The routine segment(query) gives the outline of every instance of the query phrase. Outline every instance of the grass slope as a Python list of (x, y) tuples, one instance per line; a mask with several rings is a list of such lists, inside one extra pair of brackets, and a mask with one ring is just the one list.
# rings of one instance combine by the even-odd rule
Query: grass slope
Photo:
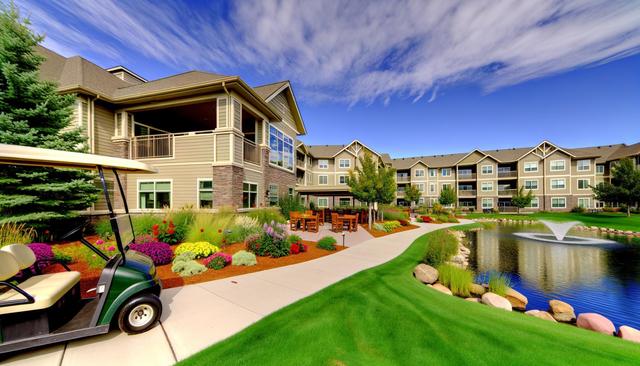
[(207, 349), (182, 362), (181, 365), (397, 365), (526, 364), (578, 364), (599, 365), (640, 364), (640, 345), (568, 326), (556, 324), (519, 314), (506, 312), (441, 294), (424, 286), (412, 277), (412, 269), (417, 264), (434, 234), (429, 233), (419, 238), (402, 255), (387, 263), (355, 275), (285, 308), (267, 317), (234, 336)]
[(519, 215), (515, 214), (496, 214), (470, 213), (465, 217), (470, 219), (477, 218), (491, 218), (522, 219), (526, 220), (535, 219), (544, 219), (556, 221), (579, 221), (588, 226), (593, 226), (610, 228), (622, 230), (627, 230), (640, 231), (640, 215), (634, 214), (629, 217), (621, 213), (569, 213), (539, 212), (541, 213), (523, 214)]

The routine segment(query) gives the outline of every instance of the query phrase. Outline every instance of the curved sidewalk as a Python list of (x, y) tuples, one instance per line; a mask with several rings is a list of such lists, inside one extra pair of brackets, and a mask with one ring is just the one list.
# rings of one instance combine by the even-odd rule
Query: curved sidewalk
[(116, 363), (120, 366), (131, 365), (170, 365), (238, 332), (269, 314), (356, 273), (391, 260), (400, 254), (418, 237), (428, 232), (457, 224), (420, 224), (420, 228), (365, 241), (358, 245), (328, 256), (297, 264), (223, 279), (164, 290), (161, 295), (164, 307), (161, 325), (143, 334), (130, 336), (115, 330), (106, 335), (86, 339), (22, 354), (1, 364), (8, 365), (43, 365), (50, 366), (103, 365)]

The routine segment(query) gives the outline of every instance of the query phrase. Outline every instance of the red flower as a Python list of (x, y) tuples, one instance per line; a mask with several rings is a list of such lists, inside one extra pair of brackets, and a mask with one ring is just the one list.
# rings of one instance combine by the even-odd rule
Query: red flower
[(168, 222), (165, 220), (163, 220), (162, 223), (165, 224)]
[(173, 235), (175, 232), (176, 231), (171, 228), (170, 227), (167, 231), (167, 232), (169, 235)]
[(294, 254), (298, 254), (300, 251), (300, 247), (297, 243), (293, 243), (290, 248), (291, 253)]
[(45, 235), (48, 235), (50, 233), (49, 230), (45, 229), (44, 232)]
[(158, 230), (159, 226), (158, 224), (154, 224), (152, 227), (153, 230), (156, 231)]

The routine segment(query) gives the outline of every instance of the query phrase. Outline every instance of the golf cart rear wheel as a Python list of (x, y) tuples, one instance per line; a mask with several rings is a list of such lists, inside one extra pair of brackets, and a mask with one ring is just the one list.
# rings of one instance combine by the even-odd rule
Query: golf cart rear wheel
[(155, 294), (143, 294), (129, 300), (122, 308), (118, 317), (118, 325), (121, 330), (129, 334), (135, 334), (144, 332), (154, 326), (156, 322), (160, 317), (162, 310), (162, 305), (160, 299)]

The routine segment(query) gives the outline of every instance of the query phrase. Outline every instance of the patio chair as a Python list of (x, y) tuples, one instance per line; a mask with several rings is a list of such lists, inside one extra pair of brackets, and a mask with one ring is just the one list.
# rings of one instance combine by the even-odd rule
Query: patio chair
[(323, 226), (325, 222), (324, 211), (322, 210), (320, 210), (317, 215), (318, 221), (318, 226), (322, 227)]
[(313, 215), (313, 211), (311, 210), (306, 210), (305, 213), (305, 215)]
[(343, 229), (343, 220), (339, 218), (337, 213), (332, 213), (331, 216), (332, 231), (337, 232), (341, 232)]
[(353, 227), (353, 231), (355, 232), (359, 231), (358, 230), (360, 215), (359, 213), (356, 213), (355, 225)]
[(292, 231), (296, 231), (298, 228), (298, 224), (300, 220), (298, 212), (291, 212), (290, 215), (290, 223), (289, 223), (291, 232)]
[(315, 218), (306, 220), (307, 231), (317, 233), (318, 231), (318, 219), (316, 216)]

